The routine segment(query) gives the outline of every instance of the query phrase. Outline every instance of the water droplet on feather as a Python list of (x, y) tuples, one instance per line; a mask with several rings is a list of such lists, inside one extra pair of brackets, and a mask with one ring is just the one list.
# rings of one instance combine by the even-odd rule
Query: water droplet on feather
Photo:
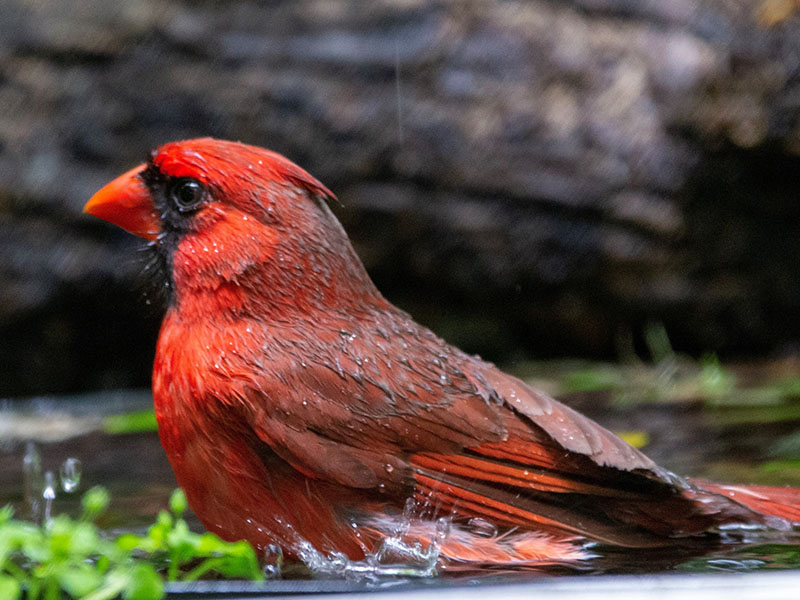
[(497, 535), (498, 531), (497, 527), (492, 523), (480, 517), (470, 519), (466, 524), (471, 532), (482, 537), (494, 537)]

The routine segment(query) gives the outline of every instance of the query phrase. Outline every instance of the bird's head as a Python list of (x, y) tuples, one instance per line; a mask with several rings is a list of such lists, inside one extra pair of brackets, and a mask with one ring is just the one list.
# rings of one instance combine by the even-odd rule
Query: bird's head
[(278, 309), (288, 311), (318, 304), (330, 308), (354, 297), (377, 294), (339, 223), (325, 204), (334, 195), (308, 173), (279, 154), (260, 148), (230, 141), (204, 138), (168, 143), (152, 151), (147, 162), (119, 176), (96, 193), (83, 210), (148, 240), (165, 266), (174, 304), (190, 297), (236, 291), (242, 297), (233, 304), (246, 311), (245, 302), (261, 304), (249, 310)]

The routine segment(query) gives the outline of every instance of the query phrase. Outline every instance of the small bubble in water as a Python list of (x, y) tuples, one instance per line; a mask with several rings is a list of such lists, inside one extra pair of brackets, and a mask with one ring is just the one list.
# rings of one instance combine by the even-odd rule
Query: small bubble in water
[(264, 564), (262, 568), (262, 572), (266, 579), (280, 579), (282, 575), (281, 571), (283, 562), (283, 557), (282, 548), (278, 545), (272, 544), (265, 547), (263, 551), (263, 556)]
[(80, 482), (82, 471), (82, 466), (80, 460), (76, 458), (67, 458), (61, 466), (59, 473), (62, 490), (67, 493), (71, 493), (76, 490)]

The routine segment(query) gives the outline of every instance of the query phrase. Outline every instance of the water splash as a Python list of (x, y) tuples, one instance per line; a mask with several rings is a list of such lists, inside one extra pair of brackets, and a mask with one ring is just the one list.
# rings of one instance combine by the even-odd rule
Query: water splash
[(59, 485), (64, 492), (71, 493), (75, 491), (79, 485), (82, 472), (81, 460), (74, 458), (67, 458), (59, 468), (58, 483), (54, 472), (49, 470), (43, 473), (40, 452), (36, 443), (32, 441), (27, 441), (23, 458), (23, 477), (24, 497), (28, 510), (30, 520), (34, 522), (46, 522), (51, 519), (53, 502), (56, 498)]
[(764, 568), (766, 562), (762, 560), (752, 559), (735, 560), (733, 559), (718, 558), (705, 561), (705, 566), (708, 571), (739, 572), (757, 570)]
[[(403, 534), (390, 536), (383, 539), (374, 554), (374, 560), (381, 569), (381, 575), (388, 568), (395, 574), (399, 574), (424, 577), (435, 575), (442, 544), (449, 531), (449, 519), (443, 518), (433, 522), (418, 522), (407, 532)], [(423, 539), (431, 541), (426, 544)], [(419, 530), (427, 530), (423, 534)]]
[(71, 493), (75, 491), (79, 485), (82, 473), (82, 465), (80, 459), (69, 457), (62, 464), (59, 471), (59, 476), (62, 490), (67, 493)]
[[(407, 543), (398, 537), (385, 538), (376, 552), (367, 554), (364, 560), (351, 560), (343, 553), (335, 552), (325, 555), (318, 551), (309, 542), (301, 542), (298, 553), (299, 557), (315, 574), (358, 581), (363, 580), (377, 582), (388, 577), (431, 577), (437, 574), (436, 568), (439, 555), (439, 547), (433, 543), (424, 549), (418, 542)], [(398, 562), (384, 562), (388, 559), (399, 559), (403, 559)]]
[(262, 572), (267, 580), (274, 579), (280, 579), (282, 575), (283, 555), (282, 548), (278, 545), (273, 544), (265, 547), (262, 554), (263, 562)]
[[(378, 528), (388, 533), (381, 539), (374, 551), (366, 553), (364, 560), (351, 560), (342, 552), (321, 553), (308, 542), (301, 542), (298, 556), (315, 574), (358, 581), (379, 582), (392, 577), (432, 577), (436, 575), (442, 547), (450, 531), (451, 519), (444, 517), (434, 520), (416, 517), (417, 505), (411, 497), (406, 502), (403, 514), (382, 522)], [(367, 523), (366, 528), (375, 532), (377, 524)]]
[(383, 525), (389, 525), (390, 534), (383, 538), (373, 552), (367, 552), (364, 560), (354, 561), (342, 553), (335, 552), (325, 555), (318, 551), (309, 542), (301, 542), (298, 554), (301, 559), (315, 574), (343, 578), (350, 580), (363, 580), (377, 582), (389, 577), (431, 577), (436, 575), (441, 549), (450, 531), (451, 519), (444, 517), (434, 520), (425, 520), (414, 516), (417, 508), (413, 499), (408, 499), (403, 514), (390, 523), (384, 522)]
[(35, 522), (40, 519), (43, 482), (41, 463), (41, 457), (37, 445), (32, 441), (27, 441), (26, 446), (25, 453), (23, 457), (23, 476), (24, 496), (27, 507), (28, 506), (30, 519)]
[(47, 471), (44, 476), (44, 486), (42, 492), (42, 497), (44, 500), (44, 522), (50, 521), (52, 513), (52, 504), (56, 497), (55, 478), (53, 471)]

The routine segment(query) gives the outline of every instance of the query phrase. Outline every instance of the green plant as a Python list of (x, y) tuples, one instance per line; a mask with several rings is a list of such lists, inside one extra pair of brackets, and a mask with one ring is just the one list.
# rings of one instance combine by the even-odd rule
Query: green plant
[(254, 550), (247, 542), (227, 543), (211, 533), (198, 534), (190, 531), (182, 515), (186, 508), (186, 500), (182, 490), (175, 490), (170, 500), (170, 511), (162, 511), (144, 536), (125, 534), (115, 539), (107, 538), (93, 522), (109, 505), (109, 495), (103, 488), (95, 487), (86, 492), (82, 499), (82, 515), (78, 520), (62, 513), (41, 525), (14, 519), (12, 508), (8, 505), (0, 511), (0, 598), (14, 600), (21, 599), (24, 592), (29, 600), (57, 600), (66, 596), (86, 600), (109, 600), (120, 596), (126, 600), (158, 600), (164, 596), (164, 572), (168, 581), (192, 581), (212, 572), (225, 577), (255, 579), (263, 578)]

